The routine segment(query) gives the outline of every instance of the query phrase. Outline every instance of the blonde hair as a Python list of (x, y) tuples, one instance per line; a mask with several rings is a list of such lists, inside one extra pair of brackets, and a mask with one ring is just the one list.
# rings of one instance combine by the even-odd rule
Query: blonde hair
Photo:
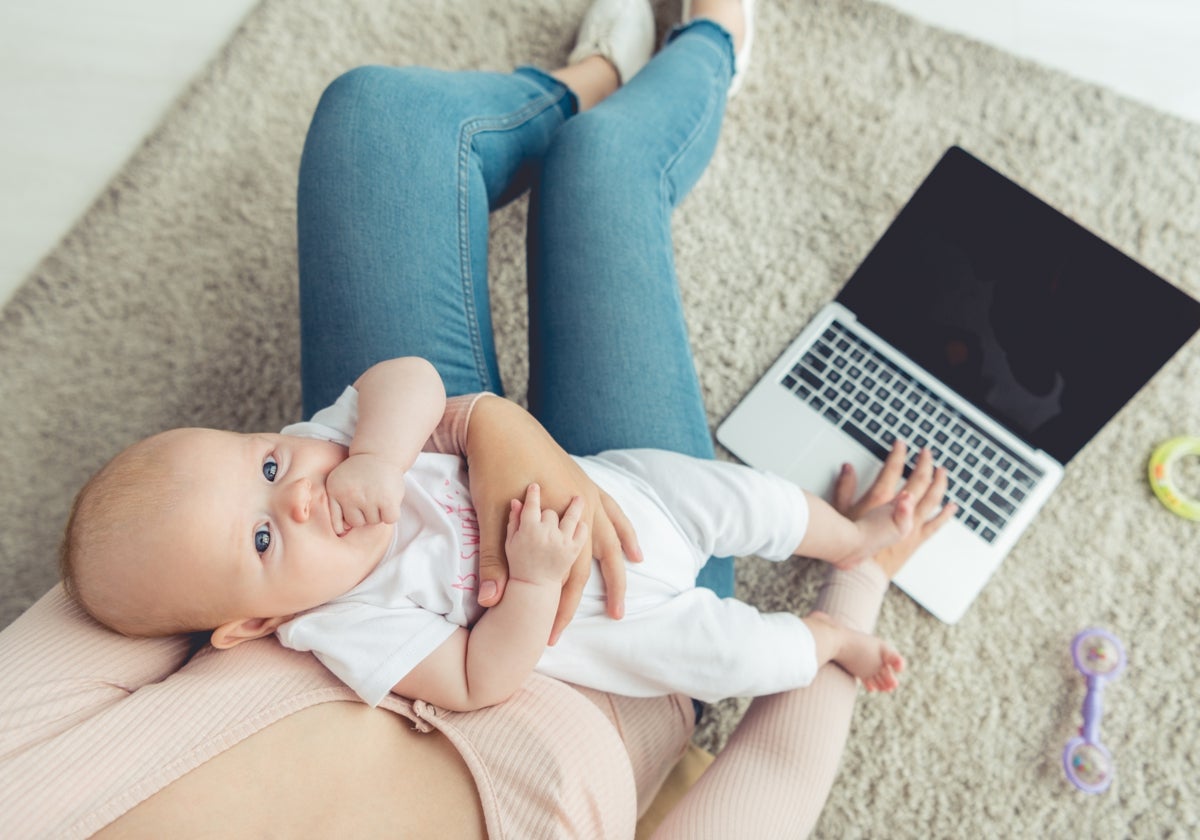
[(59, 572), (66, 591), (91, 617), (117, 632), (134, 637), (164, 636), (211, 629), (219, 624), (200, 604), (171, 604), (151, 587), (129, 585), (131, 575), (153, 574), (154, 554), (162, 549), (145, 536), (158, 523), (175, 512), (187, 486), (187, 478), (169, 466), (171, 450), (180, 440), (177, 429), (149, 437), (126, 448), (99, 470), (79, 491), (72, 506), (59, 553)]

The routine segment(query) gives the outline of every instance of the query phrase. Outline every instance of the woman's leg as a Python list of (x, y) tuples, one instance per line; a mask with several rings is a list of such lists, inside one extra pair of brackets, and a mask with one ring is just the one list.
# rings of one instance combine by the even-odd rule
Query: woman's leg
[(711, 457), (713, 448), (690, 348), (676, 277), (670, 229), (670, 214), (702, 174), (717, 143), (732, 65), (732, 50), (728, 35), (711, 23), (702, 20), (681, 31), (636, 77), (597, 107), (572, 119), (555, 135), (531, 199), (529, 240), (530, 348), (530, 409), (569, 452), (587, 454), (612, 448), (654, 447)]
[[(529, 228), (530, 362), (530, 409), (568, 451), (583, 455), (613, 448), (656, 447), (702, 457), (713, 457), (711, 437), (690, 347), (676, 276), (670, 228), (670, 214), (700, 177), (717, 144), (733, 62), (732, 42), (724, 30), (707, 20), (683, 28), (632, 80), (593, 110), (578, 115), (560, 129), (548, 150), (531, 199)], [(709, 563), (700, 580), (724, 595), (732, 594), (732, 563), (726, 558)]]
[[(838, 771), (858, 690), (856, 680), (832, 662), (822, 667), (808, 688), (756, 698), (721, 753), (664, 821), (654, 837), (699, 840), (734, 837), (807, 837), (815, 826)], [(815, 607), (864, 632), (872, 631), (888, 581), (885, 572), (872, 561), (849, 571), (830, 570)]]
[(486, 278), (489, 211), (523, 192), (555, 131), (575, 110), (574, 98), (565, 86), (539, 71), (523, 68), (510, 75), (408, 68), (363, 67), (343, 75), (328, 87), (314, 115), (301, 162), (298, 201), (302, 378), (305, 416), (328, 404), (373, 363), (395, 356), (422, 355), (435, 363), (451, 394), (502, 389), (495, 358)]

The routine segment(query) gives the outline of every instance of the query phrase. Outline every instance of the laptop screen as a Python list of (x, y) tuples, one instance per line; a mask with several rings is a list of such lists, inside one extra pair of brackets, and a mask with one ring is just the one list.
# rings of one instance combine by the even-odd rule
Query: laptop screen
[(1065, 464), (1200, 327), (1199, 303), (959, 148), (946, 153), (837, 297), (869, 327), (1026, 441)]

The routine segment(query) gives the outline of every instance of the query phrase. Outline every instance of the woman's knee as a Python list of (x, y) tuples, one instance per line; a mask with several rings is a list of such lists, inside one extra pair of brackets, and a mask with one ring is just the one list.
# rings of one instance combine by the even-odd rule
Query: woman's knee
[(410, 116), (418, 113), (433, 97), (434, 90), (430, 73), (422, 68), (368, 65), (357, 67), (345, 72), (328, 84), (320, 99), (313, 118), (313, 125), (329, 123), (345, 135), (355, 135), (372, 126), (385, 125), (390, 129), (410, 122)]
[(427, 171), (438, 171), (452, 164), (462, 115), (446, 92), (445, 72), (416, 67), (361, 66), (345, 72), (329, 83), (317, 106), (306, 139), (301, 175), (302, 186), (314, 178), (325, 184), (330, 178), (357, 180), (362, 178), (375, 179), (395, 172), (398, 165), (403, 164), (410, 178)]
[(643, 183), (657, 188), (658, 182), (653, 165), (637, 147), (623, 114), (606, 113), (603, 108), (577, 114), (559, 128), (546, 154), (544, 169), (543, 189), (565, 187), (585, 197), (616, 191), (623, 194)]

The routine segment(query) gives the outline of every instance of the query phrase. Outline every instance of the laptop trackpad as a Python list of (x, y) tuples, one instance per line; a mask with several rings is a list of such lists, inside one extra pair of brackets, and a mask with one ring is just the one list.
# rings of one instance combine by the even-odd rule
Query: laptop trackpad
[(827, 500), (832, 500), (834, 485), (842, 463), (849, 463), (854, 467), (857, 479), (857, 494), (861, 494), (877, 476), (882, 464), (877, 457), (832, 427), (825, 425), (823, 430), (817, 433), (812, 441), (804, 445), (802, 454), (788, 468), (785, 476), (803, 488)]

